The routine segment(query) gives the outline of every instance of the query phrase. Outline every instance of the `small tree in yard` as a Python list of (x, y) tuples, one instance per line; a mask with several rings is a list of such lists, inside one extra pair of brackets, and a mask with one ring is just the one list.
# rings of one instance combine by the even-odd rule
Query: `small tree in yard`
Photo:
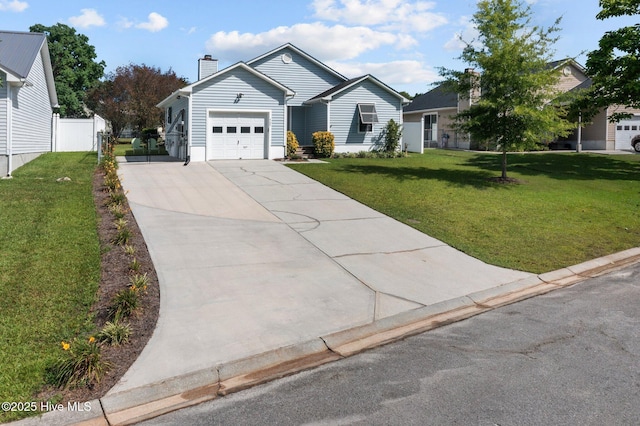
[(398, 150), (400, 140), (402, 132), (399, 124), (392, 119), (390, 119), (387, 123), (383, 131), (384, 137), (384, 150), (387, 152), (394, 152)]
[(455, 115), (455, 126), (457, 130), (470, 134), (472, 138), (502, 150), (502, 180), (507, 181), (507, 152), (525, 150), (544, 140), (567, 135), (574, 125), (565, 119), (565, 108), (563, 104), (550, 104), (559, 94), (555, 88), (560, 76), (558, 70), (549, 67), (553, 44), (558, 39), (552, 35), (559, 30), (559, 18), (551, 28), (545, 29), (531, 24), (531, 9), (516, 0), (484, 0), (479, 2), (472, 20), (479, 33), (479, 39), (467, 43), (460, 58), (475, 68), (463, 72), (441, 69), (440, 73), (446, 80), (444, 85), (464, 98), (470, 100), (470, 107)]

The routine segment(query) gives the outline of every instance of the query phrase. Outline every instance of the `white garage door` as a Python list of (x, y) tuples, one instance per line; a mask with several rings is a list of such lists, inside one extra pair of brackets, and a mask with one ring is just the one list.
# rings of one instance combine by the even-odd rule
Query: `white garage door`
[(211, 112), (208, 129), (210, 154), (207, 159), (262, 159), (267, 158), (266, 152), (267, 130), (267, 115), (263, 113), (227, 113)]
[(615, 150), (627, 150), (632, 149), (631, 141), (640, 135), (640, 116), (635, 116), (631, 119), (627, 120), (622, 120), (616, 124), (615, 141)]

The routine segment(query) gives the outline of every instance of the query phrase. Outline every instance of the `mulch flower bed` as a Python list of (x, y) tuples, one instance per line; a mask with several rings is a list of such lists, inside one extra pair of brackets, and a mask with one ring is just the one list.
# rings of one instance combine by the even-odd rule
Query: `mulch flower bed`
[(126, 201), (123, 204), (125, 212), (124, 217), (131, 236), (126, 244), (134, 248), (134, 255), (127, 254), (123, 246), (112, 243), (118, 232), (114, 223), (116, 219), (107, 206), (109, 192), (104, 185), (104, 172), (98, 168), (93, 177), (93, 194), (98, 217), (98, 229), (101, 251), (101, 276), (97, 300), (91, 311), (95, 317), (96, 330), (100, 330), (109, 318), (108, 311), (111, 301), (118, 291), (125, 289), (130, 285), (130, 279), (134, 273), (129, 267), (134, 257), (140, 265), (135, 274), (146, 274), (149, 279), (146, 291), (140, 299), (140, 304), (133, 315), (127, 320), (131, 327), (131, 335), (128, 342), (118, 346), (102, 345), (102, 359), (110, 365), (100, 382), (77, 388), (60, 389), (49, 386), (37, 396), (43, 400), (54, 399), (63, 403), (70, 402), (84, 402), (102, 397), (116, 384), (138, 357), (152, 335), (158, 318), (160, 302), (160, 295), (157, 276), (144, 239)]

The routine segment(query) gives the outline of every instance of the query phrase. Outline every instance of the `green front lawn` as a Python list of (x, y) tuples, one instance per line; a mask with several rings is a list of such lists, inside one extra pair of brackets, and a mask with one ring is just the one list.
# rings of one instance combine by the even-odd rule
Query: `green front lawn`
[(434, 150), (421, 155), (414, 154), (407, 158), (391, 159), (331, 159), (328, 164), (291, 164), (292, 168), (454, 247), (491, 264), (538, 273), (546, 272), (640, 245), (640, 155), (615, 155), (554, 153), (509, 154), (509, 176), (521, 180), (522, 185), (491, 183), (487, 178), (500, 175), (500, 155)]
[[(96, 224), (97, 219), (92, 192), (92, 180), (97, 158), (95, 153), (47, 153), (15, 171), (13, 179), (0, 180), (0, 401), (28, 402), (34, 400), (34, 394), (43, 386), (45, 367), (61, 350), (60, 342), (92, 328), (93, 324), (88, 322), (89, 310), (95, 299), (100, 277), (100, 250)], [(16, 413), (0, 413), (0, 422), (16, 418)], [(56, 181), (67, 176), (70, 181)]]

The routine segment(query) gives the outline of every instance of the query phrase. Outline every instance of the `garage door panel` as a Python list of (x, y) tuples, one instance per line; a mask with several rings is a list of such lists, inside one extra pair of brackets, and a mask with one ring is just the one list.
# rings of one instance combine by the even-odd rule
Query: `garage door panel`
[(210, 159), (261, 159), (266, 158), (267, 113), (229, 113), (219, 112), (210, 114), (209, 125), (209, 138)]

